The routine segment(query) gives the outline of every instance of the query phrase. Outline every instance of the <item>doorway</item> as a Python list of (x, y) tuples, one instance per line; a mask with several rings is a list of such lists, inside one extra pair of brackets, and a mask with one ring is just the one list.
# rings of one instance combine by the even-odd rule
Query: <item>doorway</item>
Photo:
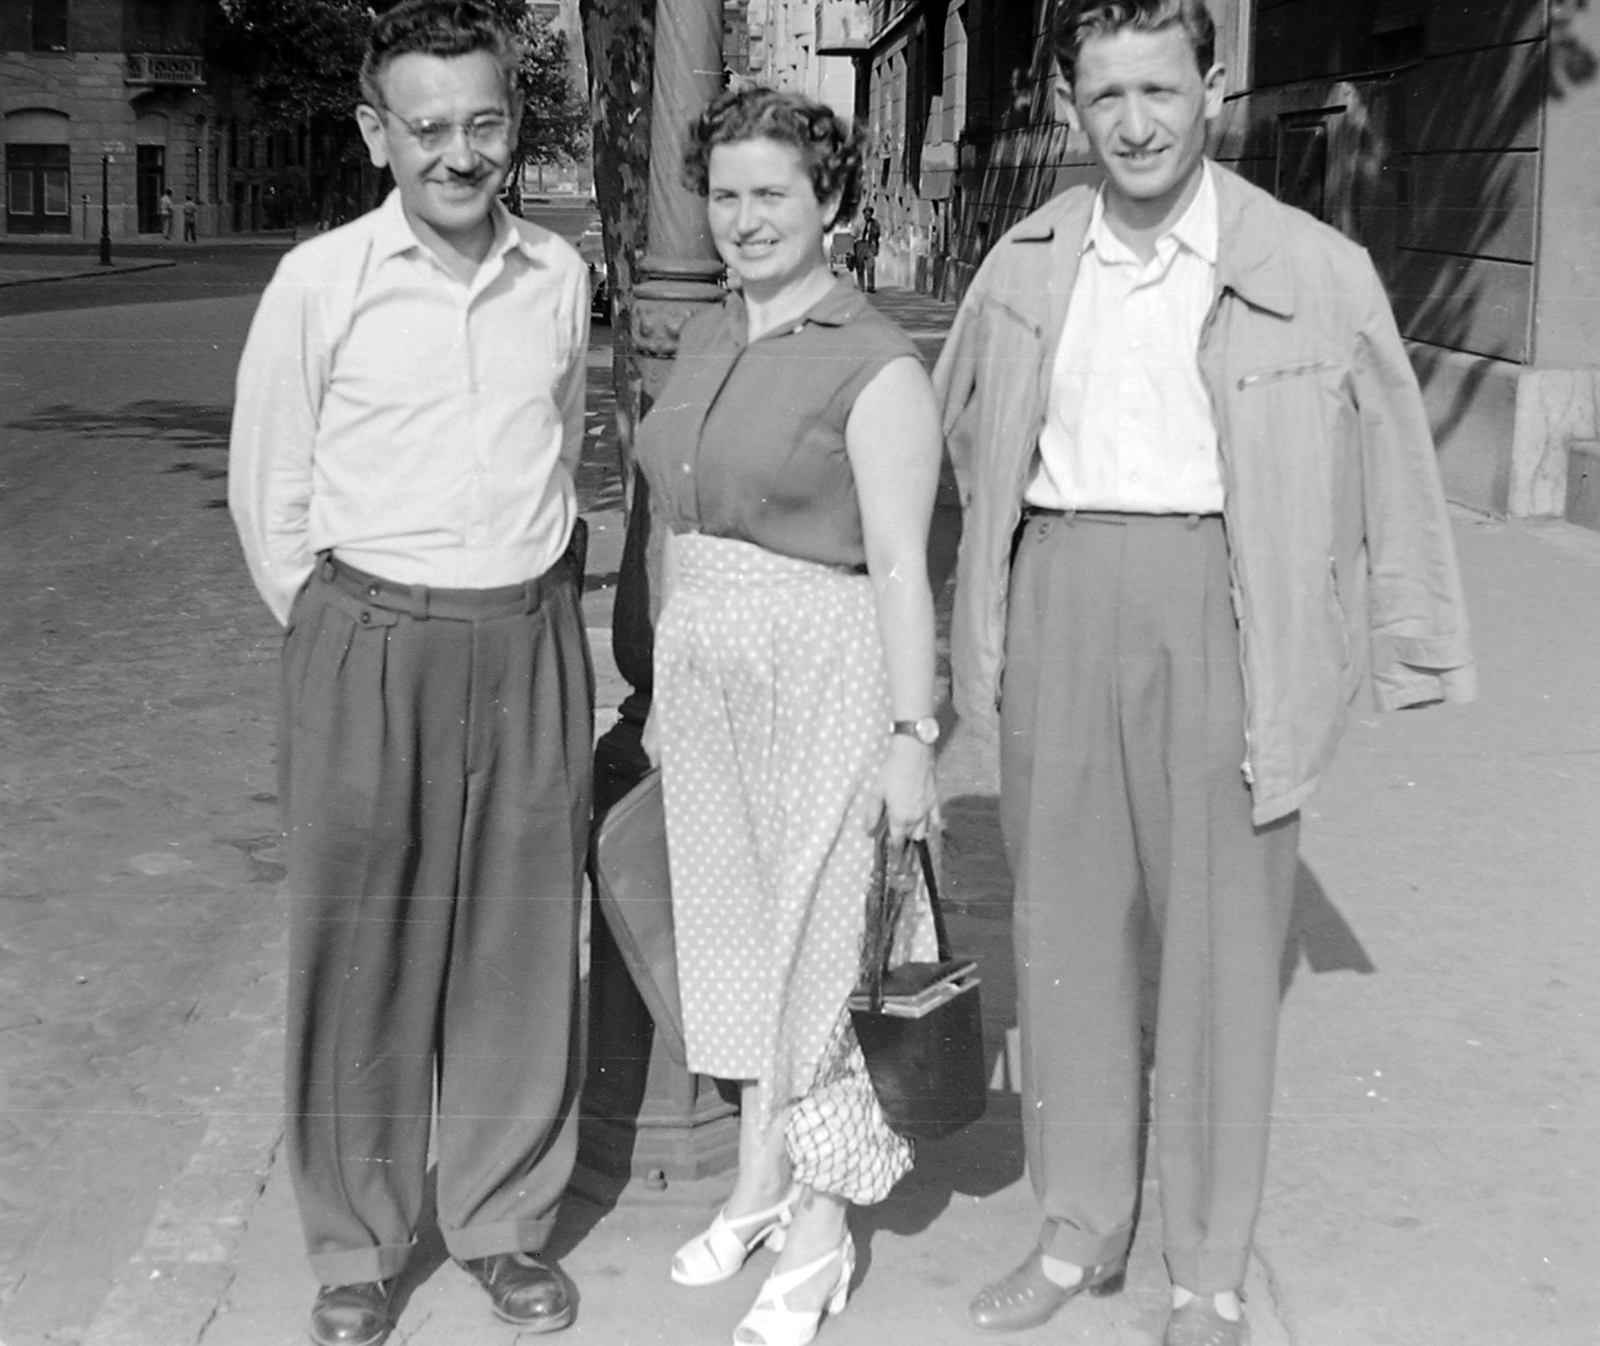
[(160, 197), (166, 186), (165, 169), (165, 145), (137, 145), (136, 181), (137, 227), (139, 233), (160, 233), (162, 226), (159, 209)]

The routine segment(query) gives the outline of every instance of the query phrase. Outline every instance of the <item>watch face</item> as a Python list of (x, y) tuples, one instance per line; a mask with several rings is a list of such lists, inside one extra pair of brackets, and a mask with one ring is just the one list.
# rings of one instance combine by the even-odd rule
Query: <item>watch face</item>
[(940, 727), (937, 718), (930, 716), (915, 720), (895, 721), (892, 726), (892, 732), (914, 738), (925, 745), (934, 745), (940, 736)]

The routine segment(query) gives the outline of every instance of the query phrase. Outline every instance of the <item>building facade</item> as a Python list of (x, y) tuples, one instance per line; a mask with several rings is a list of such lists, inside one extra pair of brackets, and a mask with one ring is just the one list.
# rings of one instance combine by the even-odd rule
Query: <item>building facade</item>
[(851, 0), (726, 0), (724, 7), (724, 64), (731, 80), (798, 92), (849, 117), (857, 113), (856, 54), (865, 47), (866, 31), (864, 21), (850, 32), (845, 18), (865, 10)]
[[(1534, 0), (1212, 0), (1230, 95), (1211, 153), (1252, 181), (1342, 230), (1369, 249), (1386, 285), (1424, 387), (1451, 498), (1479, 509), (1516, 515), (1560, 514), (1569, 508), (1570, 463), (1600, 464), (1600, 156), (1600, 13), (1593, 7)], [(990, 244), (1026, 213), (1067, 186), (1096, 179), (1086, 143), (1069, 127), (1053, 39), (1062, 0), (872, 0), (867, 107), (876, 149), (870, 199), (886, 229), (879, 278), (958, 299)]]
[(0, 124), (5, 158), (4, 217), (7, 236), (52, 235), (99, 237), (102, 176), (108, 181), (111, 236), (123, 239), (161, 231), (159, 204), (163, 188), (170, 188), (180, 206), (174, 228), (181, 231), (181, 204), (186, 193), (202, 203), (208, 228), (214, 228), (217, 194), (211, 166), (217, 142), (212, 104), (205, 90), (203, 14), (198, 0), (0, 0)]
[(238, 80), (206, 58), (206, 7), (202, 0), (0, 0), (0, 125), (5, 163), (3, 186), (5, 237), (99, 237), (104, 182), (109, 231), (116, 241), (160, 237), (164, 225), (159, 205), (164, 190), (173, 195), (172, 233), (181, 240), (184, 198), (194, 199), (199, 236), (281, 230), (321, 219), (343, 201), (341, 215), (355, 212), (374, 195), (370, 175), (309, 126), (269, 131)]

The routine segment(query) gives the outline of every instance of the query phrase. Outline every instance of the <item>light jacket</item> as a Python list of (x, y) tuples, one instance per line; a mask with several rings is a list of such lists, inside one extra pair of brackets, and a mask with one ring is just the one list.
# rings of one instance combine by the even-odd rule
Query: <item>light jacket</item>
[[(1476, 690), (1458, 570), (1426, 414), (1381, 282), (1364, 250), (1304, 213), (1284, 205), (1225, 169), (1208, 165), (1216, 177), (1220, 231), (1215, 297), (1200, 337), (1199, 366), (1213, 405), (1219, 435), (1233, 603), (1239, 621), (1246, 704), (1246, 777), (1257, 824), (1290, 814), (1310, 796), (1331, 758), (1355, 695), (1369, 680), (1380, 709), (1473, 699)], [(997, 740), (1012, 543), (1037, 455), (1054, 361), (1092, 209), (1093, 190), (1077, 187), (1050, 201), (1001, 237), (972, 282), (933, 376), (964, 508), (952, 637), (953, 695), (963, 723)]]

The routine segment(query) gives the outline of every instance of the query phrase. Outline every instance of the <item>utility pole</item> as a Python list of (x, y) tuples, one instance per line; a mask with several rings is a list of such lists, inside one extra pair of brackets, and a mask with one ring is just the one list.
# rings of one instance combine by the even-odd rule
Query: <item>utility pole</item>
[(99, 264), (109, 267), (112, 263), (111, 244), (109, 222), (109, 167), (111, 160), (111, 154), (107, 152), (102, 154), (102, 196), (101, 229), (99, 244)]

